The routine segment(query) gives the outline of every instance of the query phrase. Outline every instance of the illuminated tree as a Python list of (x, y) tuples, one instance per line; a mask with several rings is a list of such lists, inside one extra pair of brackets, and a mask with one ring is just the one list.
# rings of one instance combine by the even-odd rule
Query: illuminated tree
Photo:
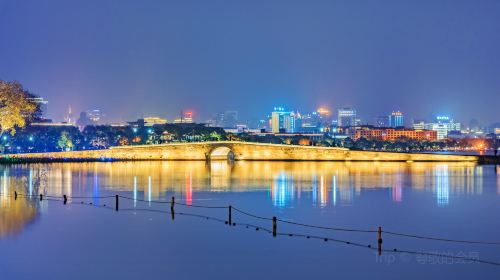
[(128, 138), (121, 136), (123, 137), (120, 137), (118, 141), (118, 145), (123, 146), (129, 145), (130, 144)]
[(211, 140), (220, 141), (222, 138), (222, 136), (218, 133), (216, 131), (212, 131), (210, 134), (210, 136)]
[(70, 137), (69, 136), (68, 132), (64, 131), (65, 132), (62, 132), (60, 137), (57, 143), (58, 147), (62, 149), (60, 150), (71, 150), (73, 147), (74, 146), (72, 141)]
[(39, 111), (40, 109), (38, 105), (29, 99), (34, 96), (24, 89), (21, 84), (17, 82), (7, 82), (0, 80), (0, 134), (9, 131), (13, 136), (16, 132), (16, 128), (23, 128), (26, 124), (26, 122), (35, 116)]

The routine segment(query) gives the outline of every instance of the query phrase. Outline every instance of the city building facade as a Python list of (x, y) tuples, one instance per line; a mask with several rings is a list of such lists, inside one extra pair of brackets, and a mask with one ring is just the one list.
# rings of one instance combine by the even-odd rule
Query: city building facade
[(287, 111), (282, 107), (275, 107), (271, 115), (271, 131), (274, 133), (294, 133), (295, 131), (295, 117), (293, 112)]
[(338, 115), (337, 126), (340, 127), (344, 127), (355, 126), (357, 125), (356, 116), (356, 110), (352, 108), (340, 108), (342, 109), (338, 109)]
[(404, 118), (403, 114), (399, 111), (395, 111), (394, 113), (393, 111), (389, 117), (389, 124), (388, 126), (393, 128), (400, 127), (404, 127)]
[(366, 127), (362, 127), (355, 130), (354, 136), (354, 140), (359, 140), (357, 139), (364, 138), (373, 140), (386, 141), (394, 141), (401, 138), (407, 138), (417, 140), (421, 140), (434, 141), (438, 140), (436, 131), (428, 130), (422, 130), (403, 128), (380, 128)]

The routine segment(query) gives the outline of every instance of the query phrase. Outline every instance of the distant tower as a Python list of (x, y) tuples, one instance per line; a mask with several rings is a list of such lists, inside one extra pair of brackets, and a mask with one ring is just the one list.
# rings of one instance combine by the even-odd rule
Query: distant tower
[(72, 109), (70, 105), (68, 108), (68, 114), (65, 120), (67, 123), (71, 123), (73, 122)]

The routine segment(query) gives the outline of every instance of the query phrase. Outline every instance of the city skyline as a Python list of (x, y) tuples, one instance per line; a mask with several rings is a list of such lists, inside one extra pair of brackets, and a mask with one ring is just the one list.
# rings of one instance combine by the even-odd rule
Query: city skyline
[(130, 120), (147, 113), (152, 115), (191, 109), (203, 120), (220, 111), (238, 110), (242, 119), (264, 115), (278, 103), (288, 108), (355, 107), (363, 118), (372, 118), (382, 113), (400, 110), (410, 118), (426, 118), (440, 114), (459, 116), (464, 123), (474, 118), (486, 124), (498, 121), (496, 100), (498, 95), (500, 68), (496, 51), (500, 46), (500, 39), (494, 27), (500, 24), (497, 13), (500, 3), (491, 0), (477, 6), (471, 1), (420, 2), (416, 4), (397, 2), (388, 7), (368, 2), (361, 5), (354, 3), (281, 1), (244, 3), (205, 3), (201, 1), (148, 3), (124, 2), (118, 7), (107, 1), (87, 1), (79, 3), (26, 1), (27, 2), (0, 2), (0, 30), (5, 38), (0, 45), (0, 77), (4, 80), (18, 80), (34, 93), (50, 101), (48, 116), (57, 120), (64, 117), (70, 105), (75, 113), (98, 107), (112, 120)]
[[(371, 125), (381, 127), (411, 127), (423, 121), (431, 122), (443, 117), (448, 118), (463, 124), (463, 128), (473, 128), (470, 125), (475, 123), (479, 128), (483, 128), (500, 124), (500, 121), (487, 122), (481, 122), (474, 118), (469, 120), (464, 120), (459, 116), (449, 115), (441, 113), (429, 114), (425, 117), (409, 117), (406, 113), (399, 110), (395, 110), (370, 116), (366, 116), (351, 107), (344, 107), (332, 108), (321, 106), (311, 110), (306, 110), (295, 108), (282, 107), (278, 106), (264, 114), (259, 116), (253, 116), (246, 118), (237, 118), (241, 110), (233, 109), (229, 109), (211, 113), (206, 117), (200, 116), (193, 110), (180, 109), (177, 113), (170, 113), (166, 112), (160, 113), (143, 113), (135, 117), (128, 119), (121, 117), (117, 119), (108, 119), (106, 113), (98, 109), (87, 109), (80, 112), (75, 112), (70, 105), (65, 115), (58, 119), (51, 119), (50, 115), (46, 114), (46, 109), (49, 102), (42, 97), (40, 98), (44, 103), (43, 116), (53, 121), (71, 122), (70, 123), (76, 124), (83, 114), (92, 114), (91, 111), (98, 112), (99, 116), (96, 121), (88, 123), (101, 124), (124, 124), (130, 121), (143, 118), (161, 118), (170, 123), (178, 123), (183, 122), (181, 118), (186, 118), (186, 112), (189, 116), (189, 122), (206, 123), (213, 126), (224, 127), (236, 127), (236, 125), (248, 125), (257, 127), (257, 123), (263, 121), (270, 121), (272, 118), (272, 112), (278, 108), (283, 111), (288, 111), (299, 115), (298, 119), (303, 115), (309, 115), (312, 113), (320, 113), (323, 109), (329, 113), (328, 119), (335, 122), (329, 124), (334, 126), (338, 120), (339, 112), (345, 110), (354, 110), (354, 115), (355, 119), (352, 124), (359, 125)], [(221, 118), (226, 113), (235, 114), (236, 117), (232, 116), (231, 125), (227, 126), (222, 125), (223, 121)], [(399, 116), (399, 120), (393, 120), (395, 114)], [(380, 119), (385, 117), (385, 121)], [(297, 115), (293, 118), (297, 119)]]

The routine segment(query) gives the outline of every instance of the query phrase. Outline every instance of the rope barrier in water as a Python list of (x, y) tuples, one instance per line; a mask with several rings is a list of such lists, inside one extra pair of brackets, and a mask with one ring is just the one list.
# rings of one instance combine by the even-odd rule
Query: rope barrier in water
[(272, 218), (269, 218), (255, 215), (239, 209), (234, 207), (234, 206), (231, 208), (238, 212), (247, 216), (249, 216), (257, 219), (266, 220), (271, 220), (272, 222)]
[[(500, 245), (500, 242), (492, 241), (463, 240), (419, 235), (409, 234), (383, 230), (382, 232), (389, 235), (405, 237), (419, 239), (458, 243), (488, 245)], [(351, 232), (370, 233), (376, 233), (378, 230), (372, 230), (349, 228), (345, 228), (321, 226), (302, 223), (285, 220), (277, 218), (276, 221), (298, 226), (325, 230)], [(118, 195), (118, 197), (129, 200), (152, 203), (167, 204), (175, 204), (188, 207), (212, 209), (226, 209), (230, 206), (219, 206), (197, 205), (178, 202), (159, 200), (147, 200)], [(257, 219), (269, 221), (273, 220), (272, 218), (256, 215), (232, 206), (231, 206), (233, 210), (247, 216)], [(117, 197), (112, 195), (107, 196), (67, 196), (67, 199), (104, 199)], [(56, 201), (62, 201), (61, 196), (43, 195), (43, 199), (52, 199)], [(17, 197), (36, 198), (39, 196), (37, 195), (16, 193)], [(14, 197), (11, 193), (0, 193), (1, 196)]]
[(435, 237), (408, 234), (389, 231), (383, 230), (382, 232), (386, 234), (397, 236), (407, 237), (412, 238), (430, 240), (447, 242), (460, 243), (476, 244), (489, 245), (500, 245), (500, 242), (479, 241), (469, 240), (463, 240), (451, 239)]
[(276, 220), (278, 221), (294, 225), (305, 227), (315, 228), (320, 229), (338, 231), (354, 232), (371, 233), (375, 233), (378, 231), (376, 230), (368, 230), (358, 229), (340, 228), (328, 227), (322, 226), (312, 225), (295, 222), (279, 219)]

